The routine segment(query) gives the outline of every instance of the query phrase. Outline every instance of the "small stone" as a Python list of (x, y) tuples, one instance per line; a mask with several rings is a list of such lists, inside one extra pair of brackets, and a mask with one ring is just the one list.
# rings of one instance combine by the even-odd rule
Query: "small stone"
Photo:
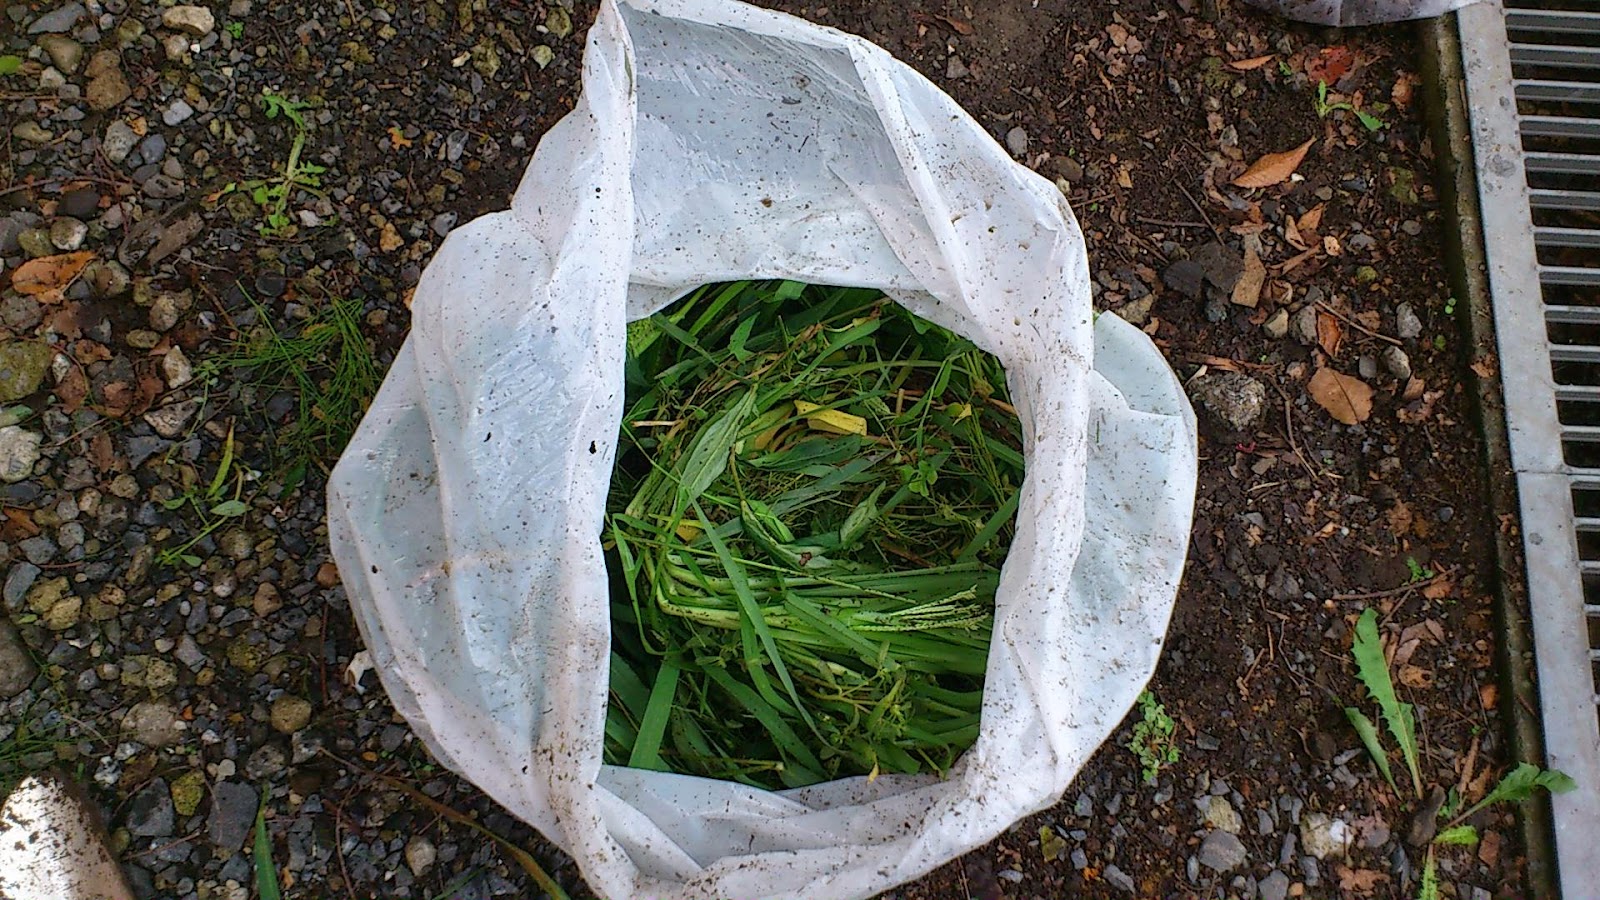
[[(131, 96), (132, 90), (118, 64), (113, 62), (112, 66), (91, 79), (85, 90), (85, 96), (92, 108), (102, 111), (108, 110), (122, 103)], [(111, 53), (114, 61), (116, 57), (114, 51), (101, 51), (101, 53)]]
[(38, 40), (39, 45), (49, 56), (58, 69), (67, 74), (75, 73), (81, 64), (84, 56), (84, 48), (79, 42), (60, 34), (48, 34)]
[(1315, 346), (1319, 343), (1318, 321), (1318, 310), (1314, 304), (1307, 303), (1294, 313), (1291, 320), (1291, 330), (1296, 341), (1305, 346)]
[(1376, 379), (1378, 375), (1378, 360), (1370, 354), (1362, 354), (1357, 361), (1357, 371), (1360, 377), (1364, 380), (1370, 382)]
[(1020, 157), (1026, 153), (1029, 143), (1029, 137), (1027, 131), (1020, 126), (1010, 128), (1005, 137), (1007, 147), (1013, 155)]
[(29, 34), (54, 33), (69, 32), (86, 11), (81, 3), (73, 2), (64, 5), (40, 16), (31, 23), (27, 30)]
[(1011, 868), (1007, 868), (999, 871), (995, 874), (1000, 878), (1014, 884), (1021, 883), (1025, 877), (1021, 871)]
[(83, 276), (89, 285), (93, 296), (100, 299), (110, 299), (122, 296), (128, 291), (131, 283), (130, 276), (126, 268), (120, 263), (114, 260), (97, 260), (90, 262), (85, 268)]
[(241, 635), (229, 643), (225, 654), (229, 663), (247, 674), (254, 674), (266, 660), (267, 652), (257, 645), (250, 642), (247, 636)]
[(10, 566), (5, 578), (3, 586), (0, 590), (0, 595), (8, 609), (15, 609), (21, 606), (41, 571), (36, 565), (28, 562), (16, 562)]
[(1059, 156), (1051, 158), (1051, 163), (1058, 177), (1065, 179), (1069, 183), (1076, 184), (1084, 180), (1084, 168), (1079, 161), (1069, 156)]
[(282, 607), (282, 600), (275, 586), (269, 583), (263, 583), (258, 586), (252, 600), (252, 608), (257, 616), (264, 617), (276, 611)]
[(140, 157), (145, 164), (158, 163), (165, 159), (167, 148), (167, 141), (164, 135), (158, 131), (151, 131), (139, 142), (138, 149)]
[(43, 435), (17, 426), (0, 427), (0, 480), (9, 483), (20, 482), (30, 477), (34, 466), (40, 460)]
[(50, 255), (56, 251), (50, 241), (48, 228), (30, 228), (20, 233), (17, 238), (19, 247), (28, 258), (36, 258)]
[(190, 382), (193, 377), (192, 365), (179, 347), (174, 346), (163, 356), (162, 363), (163, 373), (169, 387), (176, 389)]
[(1108, 864), (1102, 873), (1106, 881), (1116, 888), (1128, 894), (1136, 894), (1136, 886), (1131, 876), (1126, 873), (1114, 864)]
[(49, 142), (54, 137), (52, 133), (36, 122), (30, 120), (26, 120), (17, 124), (12, 130), (12, 135), (23, 142), (34, 144), (43, 144)]
[(1208, 833), (1201, 843), (1198, 855), (1200, 864), (1220, 873), (1227, 873), (1245, 864), (1248, 857), (1247, 850), (1238, 837), (1226, 831), (1215, 830)]
[(205, 36), (215, 29), (215, 16), (208, 8), (194, 5), (179, 5), (167, 9), (162, 16), (162, 22), (165, 27), (197, 36)]
[(157, 295), (151, 304), (149, 314), (150, 327), (159, 332), (166, 332), (176, 326), (185, 312), (192, 308), (193, 301), (192, 294), (188, 291), (180, 292), (164, 292)]
[(174, 33), (166, 36), (161, 42), (165, 58), (172, 62), (181, 62), (189, 56), (192, 38), (182, 33)]
[(1283, 308), (1279, 308), (1262, 324), (1263, 332), (1269, 337), (1276, 340), (1285, 337), (1288, 331), (1290, 318), (1288, 311)]
[(164, 837), (172, 834), (175, 824), (175, 811), (170, 789), (166, 781), (158, 777), (134, 795), (129, 804), (126, 822), (129, 832), (139, 837)]
[(36, 327), (43, 319), (43, 307), (31, 298), (15, 293), (9, 293), (0, 298), (0, 324), (18, 333), (29, 331)]
[(947, 59), (946, 78), (950, 80), (954, 80), (966, 77), (969, 73), (969, 67), (961, 60), (959, 56), (952, 55)]
[(147, 329), (135, 329), (128, 332), (124, 337), (124, 342), (131, 348), (142, 350), (148, 350), (154, 348), (161, 340), (161, 334)]
[(1168, 287), (1194, 299), (1199, 299), (1202, 295), (1205, 277), (1205, 273), (1199, 264), (1191, 260), (1184, 259), (1173, 262), (1162, 273), (1162, 280)]
[(204, 795), (205, 785), (205, 775), (199, 770), (192, 770), (172, 781), (170, 791), (173, 805), (178, 815), (185, 817), (195, 814)]
[(119, 165), (126, 160), (138, 141), (137, 133), (123, 120), (117, 119), (108, 126), (101, 142), (101, 150), (111, 162)]
[(447, 236), (454, 228), (458, 220), (458, 215), (453, 212), (445, 212), (434, 217), (430, 223), (430, 227), (437, 236), (442, 238)]
[(1401, 222), (1400, 227), (1401, 231), (1410, 236), (1416, 236), (1420, 234), (1422, 230), (1422, 224), (1417, 220), (1413, 219), (1409, 219)]
[(1257, 891), (1259, 900), (1286, 900), (1291, 885), (1288, 876), (1274, 868), (1269, 874), (1258, 882)]
[(1208, 826), (1221, 829), (1233, 834), (1237, 834), (1242, 830), (1243, 824), (1241, 817), (1225, 797), (1213, 795), (1207, 799), (1205, 814), (1205, 821)]
[(51, 243), (58, 249), (64, 251), (73, 251), (81, 247), (88, 234), (88, 228), (87, 224), (75, 218), (65, 216), (55, 220), (50, 227)]
[(1190, 253), (1190, 259), (1201, 267), (1206, 280), (1224, 293), (1231, 293), (1245, 269), (1242, 255), (1221, 243), (1213, 241), (1202, 246)]
[(246, 777), (252, 781), (257, 782), (269, 779), (283, 771), (287, 766), (287, 756), (284, 750), (276, 744), (267, 742), (251, 753), (245, 764), (244, 771)]
[(423, 876), (431, 867), (437, 858), (437, 849), (429, 839), (421, 835), (415, 835), (410, 838), (405, 847), (404, 853), (407, 865), (413, 874), (419, 877)]
[(310, 702), (302, 698), (290, 695), (283, 695), (273, 702), (270, 714), (271, 723), (274, 729), (285, 735), (289, 735), (302, 729), (310, 722), (312, 707)]
[(9, 700), (28, 688), (37, 674), (37, 668), (27, 647), (22, 641), (8, 620), (0, 617), (0, 700)]
[(1299, 830), (1301, 844), (1305, 852), (1320, 860), (1341, 858), (1345, 855), (1352, 838), (1351, 830), (1344, 821), (1319, 812), (1308, 812), (1303, 816)]
[(332, 561), (321, 563), (315, 575), (315, 581), (321, 588), (331, 588), (340, 584), (340, 577), (336, 566)]
[(181, 180), (163, 173), (157, 173), (147, 178), (141, 188), (142, 192), (149, 198), (158, 200), (175, 199), (182, 196), (184, 189), (184, 184)]
[(1267, 390), (1259, 381), (1241, 373), (1213, 370), (1189, 382), (1187, 386), (1191, 398), (1210, 412), (1224, 424), (1236, 431), (1247, 431), (1258, 421), (1265, 407)]
[(272, 270), (267, 270), (258, 274), (255, 280), (255, 287), (258, 293), (267, 297), (277, 297), (283, 294), (287, 286), (287, 282), (283, 274)]
[(63, 195), (57, 210), (59, 214), (77, 219), (87, 219), (97, 214), (99, 209), (100, 196), (94, 189), (86, 187), (70, 191)]
[(250, 832), (257, 810), (257, 792), (248, 785), (240, 782), (223, 780), (218, 782), (213, 789), (212, 809), (207, 821), (207, 833), (215, 847), (216, 855), (222, 858), (232, 857), (239, 849)]
[(192, 635), (184, 634), (179, 639), (173, 654), (177, 660), (193, 671), (198, 669), (208, 660), (201, 650)]
[(178, 680), (176, 666), (170, 661), (161, 657), (152, 656), (147, 659), (144, 676), (144, 685), (153, 694), (164, 694), (176, 685)]
[(1381, 358), (1384, 367), (1395, 379), (1403, 384), (1409, 380), (1412, 374), (1412, 370), (1408, 354), (1398, 346), (1389, 345), (1382, 351)]
[(1410, 340), (1420, 336), (1424, 326), (1409, 302), (1403, 302), (1396, 307), (1396, 324), (1397, 334), (1401, 339)]
[(1298, 861), (1301, 869), (1302, 879), (1308, 887), (1315, 887), (1320, 885), (1320, 867), (1316, 858), (1309, 856), (1302, 856)]
[(188, 423), (198, 411), (203, 401), (198, 397), (162, 407), (144, 414), (143, 419), (162, 437), (173, 439), (182, 436)]
[(166, 700), (154, 699), (135, 704), (122, 720), (121, 729), (131, 739), (152, 748), (166, 747), (178, 743), (182, 738), (183, 725), (175, 707)]
[(180, 97), (174, 100), (162, 113), (162, 121), (169, 126), (176, 126), (192, 117), (195, 111), (191, 105)]

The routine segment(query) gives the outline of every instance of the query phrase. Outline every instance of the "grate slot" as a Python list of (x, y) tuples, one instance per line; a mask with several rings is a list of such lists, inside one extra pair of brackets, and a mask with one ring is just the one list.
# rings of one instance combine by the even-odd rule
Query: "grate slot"
[(1600, 326), (1600, 307), (1561, 305), (1547, 305), (1545, 309), (1546, 321), (1551, 324)]
[(1523, 137), (1549, 137), (1583, 139), (1596, 137), (1596, 125), (1594, 120), (1582, 117), (1545, 115), (1527, 115), (1521, 117)]
[(1539, 266), (1539, 275), (1541, 283), (1548, 285), (1587, 286), (1600, 286), (1600, 268), (1592, 268), (1568, 266)]
[(1514, 67), (1518, 65), (1591, 69), (1600, 68), (1600, 47), (1571, 46), (1513, 43), (1510, 46), (1511, 60)]
[(1600, 84), (1585, 82), (1562, 81), (1538, 79), (1519, 80), (1515, 84), (1515, 95), (1517, 100), (1527, 102), (1566, 103), (1600, 103)]
[(1590, 192), (1573, 190), (1540, 188), (1529, 190), (1529, 200), (1535, 210), (1600, 211), (1600, 192)]
[(1512, 9), (1506, 11), (1506, 26), (1508, 30), (1561, 34), (1582, 34), (1595, 35), (1600, 34), (1600, 12), (1560, 11), (1536, 9)]
[(1593, 229), (1541, 226), (1534, 229), (1535, 242), (1541, 248), (1600, 248), (1600, 230)]

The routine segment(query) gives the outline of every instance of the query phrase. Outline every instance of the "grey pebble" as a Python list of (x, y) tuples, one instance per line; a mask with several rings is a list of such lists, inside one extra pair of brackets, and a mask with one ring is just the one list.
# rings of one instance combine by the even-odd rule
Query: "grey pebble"
[[(195, 112), (194, 108), (182, 98), (177, 98), (162, 113), (162, 121), (169, 126), (176, 126), (188, 120)], [(153, 161), (146, 159), (147, 162)]]
[(8, 619), (0, 618), (0, 699), (9, 699), (26, 690), (37, 674), (37, 668), (27, 647), (18, 636)]
[(1248, 857), (1246, 848), (1237, 836), (1222, 830), (1213, 830), (1208, 833), (1201, 843), (1198, 855), (1200, 863), (1213, 870), (1223, 873), (1229, 872), (1245, 864)]
[(1086, 853), (1081, 847), (1076, 847), (1071, 854), (1071, 860), (1075, 869), (1082, 870), (1087, 866), (1088, 860)]
[(1218, 738), (1206, 732), (1199, 732), (1196, 736), (1196, 745), (1199, 749), (1210, 752), (1220, 749), (1221, 743)]
[(116, 164), (120, 164), (127, 160), (138, 141), (138, 136), (126, 122), (119, 118), (112, 122), (107, 128), (101, 142), (101, 148), (107, 159)]
[(1396, 307), (1396, 326), (1397, 334), (1400, 338), (1408, 340), (1418, 338), (1422, 332), (1423, 326), (1420, 319), (1409, 302), (1403, 302)]
[(1029, 137), (1027, 131), (1020, 126), (1010, 128), (1005, 137), (1006, 146), (1014, 156), (1021, 156), (1026, 153), (1029, 143)]
[(167, 145), (167, 139), (159, 132), (150, 132), (139, 143), (137, 149), (142, 161), (149, 164), (160, 163), (166, 155)]
[(1302, 856), (1299, 860), (1302, 875), (1302, 879), (1308, 887), (1315, 887), (1321, 884), (1320, 867), (1317, 860), (1310, 856)]
[(1008, 868), (1003, 869), (996, 873), (999, 878), (1012, 883), (1020, 883), (1024, 878), (1023, 873), (1015, 869)]
[(1108, 864), (1102, 873), (1107, 882), (1126, 893), (1133, 894), (1136, 890), (1136, 886), (1132, 878), (1115, 864)]
[(1259, 900), (1284, 900), (1287, 896), (1290, 885), (1289, 877), (1277, 869), (1273, 869), (1269, 874), (1258, 882), (1257, 893)]
[(0, 592), (8, 609), (16, 609), (21, 605), (28, 591), (41, 571), (40, 567), (28, 562), (15, 562), (10, 565), (10, 570), (6, 577), (3, 588)]
[(221, 781), (214, 786), (212, 793), (212, 809), (207, 822), (207, 834), (219, 852), (224, 855), (231, 855), (239, 850), (253, 823), (257, 804), (257, 792), (247, 784), (236, 781)]
[(1093, 801), (1086, 793), (1080, 793), (1077, 798), (1074, 807), (1074, 814), (1079, 817), (1085, 818), (1093, 815)]
[(1258, 820), (1257, 829), (1259, 833), (1264, 835), (1273, 833), (1275, 830), (1275, 824), (1271, 816), (1266, 809), (1256, 809)]
[(164, 837), (172, 834), (175, 824), (175, 813), (168, 784), (163, 778), (156, 778), (134, 796), (130, 802), (126, 820), (127, 827), (132, 834), (143, 837)]
[(1403, 383), (1408, 381), (1413, 373), (1408, 354), (1400, 347), (1389, 345), (1382, 352), (1382, 361), (1385, 368), (1395, 379)]
[(82, 4), (74, 2), (62, 6), (35, 19), (29, 26), (27, 30), (29, 34), (60, 33), (69, 31), (77, 21), (86, 11)]

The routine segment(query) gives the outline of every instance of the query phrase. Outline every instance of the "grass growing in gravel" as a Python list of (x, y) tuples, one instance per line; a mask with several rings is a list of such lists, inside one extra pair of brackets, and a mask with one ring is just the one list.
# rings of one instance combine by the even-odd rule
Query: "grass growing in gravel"
[(614, 763), (788, 788), (851, 774), (944, 772), (977, 736), (994, 594), (1023, 484), (1020, 430), (998, 362), (968, 342), (911, 315), (875, 291), (745, 282), (701, 288), (676, 307), (630, 329), (628, 369), (630, 392), (606, 530), (620, 584), (613, 592), (612, 702), (607, 722), (607, 759)]
[(292, 489), (312, 468), (327, 472), (353, 434), (381, 382), (382, 374), (362, 331), (363, 305), (356, 299), (329, 301), (293, 332), (281, 330), (273, 324), (271, 314), (257, 303), (258, 323), (238, 339), (231, 350), (222, 357), (222, 364), (245, 371), (263, 399), (284, 390), (295, 396), (295, 418), (275, 437), (285, 491)]

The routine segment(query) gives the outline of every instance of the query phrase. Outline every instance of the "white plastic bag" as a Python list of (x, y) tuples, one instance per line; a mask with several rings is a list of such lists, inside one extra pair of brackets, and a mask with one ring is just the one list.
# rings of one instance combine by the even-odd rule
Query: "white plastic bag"
[[(861, 898), (915, 877), (992, 838), (1020, 817), (1051, 805), (1132, 704), (1156, 664), (1187, 545), (1196, 471), (1194, 418), (1172, 372), (1143, 333), (1109, 315), (1093, 322), (1083, 238), (1058, 189), (1012, 160), (979, 125), (925, 79), (862, 39), (727, 0), (605, 0), (588, 38), (578, 107), (542, 139), (511, 208), (454, 230), (427, 269), (413, 299), (413, 330), (329, 485), (329, 534), (358, 622), (390, 696), (434, 754), (573, 855), (593, 889), (606, 898)], [(713, 780), (601, 765), (610, 623), (600, 536), (621, 412), (625, 321), (646, 315), (702, 283), (749, 277), (877, 287), (913, 311), (960, 333), (1001, 358), (1024, 427), (1027, 473), (1013, 546), (1001, 577), (979, 739), (944, 781), (927, 775), (854, 778), (779, 793)]]
[(1333, 26), (1361, 26), (1433, 17), (1452, 11), (1475, 0), (1246, 0), (1251, 4), (1293, 20)]

